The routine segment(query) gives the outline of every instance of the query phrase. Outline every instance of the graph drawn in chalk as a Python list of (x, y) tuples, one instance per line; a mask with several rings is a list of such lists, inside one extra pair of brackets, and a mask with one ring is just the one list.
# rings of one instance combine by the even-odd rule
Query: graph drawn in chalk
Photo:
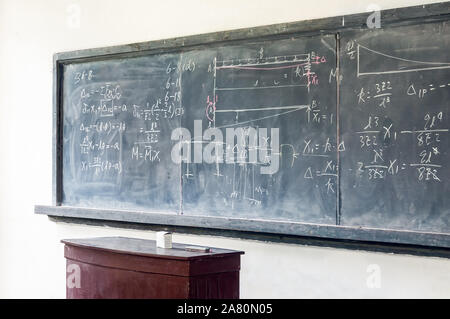
[(304, 109), (309, 107), (309, 105), (294, 105), (296, 106), (291, 106), (271, 107), (263, 107), (253, 108), (233, 109), (219, 109), (214, 112), (219, 113), (225, 113), (234, 112), (238, 113), (243, 112), (256, 112), (277, 110), (294, 109)]
[[(236, 115), (236, 121), (232, 125), (243, 124), (280, 116), (309, 108), (306, 102), (311, 86), (319, 84), (319, 78), (315, 71), (318, 66), (327, 62), (326, 57), (314, 52), (279, 56), (264, 56), (262, 47), (258, 56), (250, 58), (241, 58), (222, 60), (214, 58), (213, 89), (213, 98), (208, 99), (207, 117), (216, 128), (216, 121), (219, 114), (231, 113)], [(272, 101), (265, 99), (262, 104), (262, 97), (268, 93), (277, 95), (283, 94), (292, 96), (291, 100), (284, 105), (271, 105)], [(239, 101), (255, 101), (256, 103), (250, 107), (241, 106)], [(245, 119), (238, 119), (238, 114), (248, 114)], [(263, 116), (257, 114), (264, 111)]]
[[(316, 65), (327, 62), (325, 57), (310, 53), (293, 55), (276, 56), (242, 59), (220, 60), (215, 60), (214, 65), (215, 86), (214, 88), (215, 92), (220, 91), (262, 90), (304, 87), (309, 91), (310, 86), (315, 84), (314, 82), (317, 77), (312, 68)], [(234, 78), (232, 73), (239, 74), (251, 71), (256, 72), (251, 76), (246, 77), (239, 83), (228, 83), (227, 79)]]
[[(438, 62), (420, 61), (408, 59), (391, 55), (374, 50), (360, 44), (357, 44), (357, 77), (361, 76), (370, 75), (390, 74), (425, 71), (443, 69), (450, 69), (450, 62)], [(386, 59), (381, 63), (376, 63), (376, 70), (368, 70), (366, 65), (364, 62), (365, 59), (373, 60), (373, 56), (381, 56)]]
[[(290, 110), (275, 114), (262, 117), (254, 118), (244, 121), (237, 121), (234, 123), (226, 125), (216, 127), (220, 129), (224, 128), (231, 127), (239, 125), (243, 125), (258, 121), (282, 116), (290, 113), (309, 108), (309, 104), (304, 106), (287, 107), (291, 109)], [(234, 110), (228, 110), (224, 112), (237, 112)]]

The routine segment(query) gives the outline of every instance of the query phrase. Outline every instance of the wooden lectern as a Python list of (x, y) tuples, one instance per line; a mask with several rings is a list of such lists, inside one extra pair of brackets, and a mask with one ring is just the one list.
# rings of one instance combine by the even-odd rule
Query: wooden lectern
[(209, 252), (186, 251), (188, 245), (174, 243), (172, 249), (157, 248), (155, 241), (132, 238), (116, 237), (101, 237), (85, 239), (66, 239), (61, 241), (65, 244), (65, 256), (67, 263), (67, 271), (66, 294), (68, 299), (79, 298), (158, 298), (205, 299), (209, 298), (220, 299), (239, 299), (239, 283), (240, 255), (245, 252), (215, 248), (211, 248)]

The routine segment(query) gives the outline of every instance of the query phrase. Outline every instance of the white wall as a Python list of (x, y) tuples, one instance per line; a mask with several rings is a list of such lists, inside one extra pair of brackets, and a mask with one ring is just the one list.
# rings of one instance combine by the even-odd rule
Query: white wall
[[(56, 52), (137, 42), (246, 27), (363, 12), (372, 1), (339, 0), (312, 1), (288, 0), (267, 1), (255, 0), (246, 1), (238, 0), (143, 1), (73, 0), (0, 0), (0, 298), (65, 298), (65, 263), (60, 239), (67, 238), (114, 235), (155, 239), (153, 232), (64, 224), (50, 221), (44, 216), (33, 215), (34, 204), (51, 204), (52, 130), (52, 54)], [(174, 241), (243, 250), (247, 253), (242, 259), (241, 294), (243, 298), (356, 297), (450, 297), (450, 259), (433, 258), (261, 242), (213, 237), (174, 234)], [(381, 275), (381, 288), (369, 288), (366, 282), (370, 274), (366, 271), (371, 264), (378, 264)], [(377, 4), (383, 9), (435, 2), (422, 0), (414, 1), (377, 0)], [(80, 9), (79, 27), (73, 16)]]

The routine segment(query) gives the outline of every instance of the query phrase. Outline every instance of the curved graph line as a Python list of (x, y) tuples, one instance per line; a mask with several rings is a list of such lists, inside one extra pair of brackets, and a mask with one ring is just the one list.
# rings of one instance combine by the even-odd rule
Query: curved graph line
[(431, 62), (421, 61), (406, 59), (394, 56), (377, 51), (366, 47), (360, 44), (357, 45), (367, 50), (375, 53), (380, 55), (395, 59), (407, 62), (419, 63), (422, 64), (441, 65), (450, 65), (450, 63), (446, 62)]
[[(446, 69), (450, 68), (450, 62), (434, 62), (420, 61), (402, 58), (377, 51), (369, 48), (365, 46), (358, 43), (357, 46), (357, 76), (366, 75), (390, 74), (397, 73), (401, 73), (418, 71), (422, 71), (438, 69)], [(420, 64), (428, 65), (431, 67), (422, 67), (410, 69), (402, 70), (396, 70), (373, 72), (360, 72), (360, 47), (361, 47), (368, 51), (388, 58), (393, 59), (400, 61), (413, 63)]]

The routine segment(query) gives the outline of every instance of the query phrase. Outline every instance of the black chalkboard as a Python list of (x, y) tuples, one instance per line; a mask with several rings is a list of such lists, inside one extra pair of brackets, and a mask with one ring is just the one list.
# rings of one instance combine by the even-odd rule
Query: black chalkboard
[[(195, 215), (232, 216), (336, 224), (337, 177), (336, 162), (336, 80), (330, 77), (336, 70), (336, 35), (324, 35), (320, 37), (306, 37), (271, 40), (170, 53), (145, 55), (131, 58), (68, 64), (64, 68), (63, 111), (63, 205), (88, 207), (153, 210)], [(221, 154), (214, 155), (214, 161), (196, 158), (196, 147), (202, 157), (210, 141), (202, 140), (207, 128), (216, 128), (222, 135)], [(177, 128), (187, 130), (189, 135), (183, 145), (188, 148), (191, 155), (179, 164), (171, 155), (179, 142), (171, 138)], [(240, 149), (238, 143), (242, 135), (247, 139)], [(236, 134), (236, 141), (228, 140), (230, 133)], [(228, 161), (231, 152), (234, 161)], [(258, 156), (251, 158), (253, 152)]]
[(450, 120), (450, 58), (448, 51), (450, 44), (450, 26), (445, 22), (386, 29), (369, 32), (357, 31), (343, 33), (341, 37), (341, 73), (343, 78), (340, 88), (341, 138), (346, 141), (347, 151), (341, 154), (341, 197), (340, 224), (372, 227), (450, 233), (450, 169), (449, 162)]
[(142, 43), (56, 54), (54, 58), (54, 201), (52, 206), (36, 206), (35, 212), (55, 216), (290, 235), (450, 248), (450, 200), (447, 195), (450, 187), (449, 145), (450, 85), (449, 31), (450, 6), (446, 3), (382, 11), (382, 28), (372, 30), (366, 26), (368, 14), (353, 15)]
[(133, 209), (146, 207), (163, 211), (176, 211), (180, 205), (180, 167), (161, 155), (171, 153), (170, 133), (172, 129), (180, 126), (180, 118), (176, 113), (176, 106), (165, 107), (161, 106), (155, 107), (158, 99), (164, 98), (164, 93), (174, 94), (173, 90), (165, 90), (167, 65), (176, 65), (178, 56), (173, 54), (165, 54), (155, 56), (92, 62), (68, 65), (64, 67), (63, 119), (63, 204), (74, 206)]

